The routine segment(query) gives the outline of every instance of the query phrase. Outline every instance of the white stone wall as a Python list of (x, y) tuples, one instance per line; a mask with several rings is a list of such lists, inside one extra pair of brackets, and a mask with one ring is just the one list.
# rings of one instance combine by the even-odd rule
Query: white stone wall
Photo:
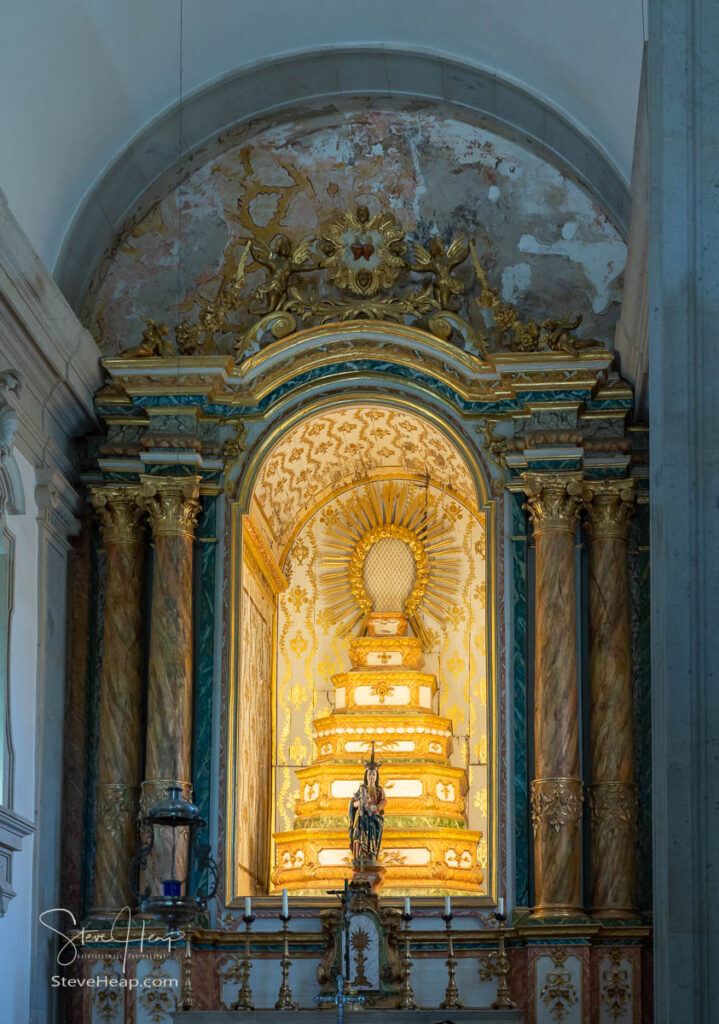
[[(7, 516), (6, 525), (14, 540), (14, 581), (9, 653), (9, 675), (12, 736), (15, 754), (13, 808), (16, 813), (31, 821), (35, 818), (35, 720), (37, 657), (37, 568), (38, 534), (34, 496), (34, 469), (21, 454), (14, 453), (21, 475), (25, 501), (25, 514)], [(0, 920), (0, 991), (2, 995), (2, 1019), (13, 1024), (29, 1021), (31, 934), (33, 913), (32, 886), (34, 836), (23, 839), (22, 849), (13, 855), (12, 883), (17, 895), (10, 903), (5, 917)]]

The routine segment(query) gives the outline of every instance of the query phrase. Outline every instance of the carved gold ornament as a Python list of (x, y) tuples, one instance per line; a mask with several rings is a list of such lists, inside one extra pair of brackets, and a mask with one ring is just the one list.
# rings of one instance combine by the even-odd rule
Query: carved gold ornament
[(609, 954), (610, 966), (601, 971), (601, 999), (608, 1016), (616, 1021), (623, 1017), (628, 1008), (631, 994), (631, 987), (629, 971), (622, 964), (622, 954), (620, 949), (612, 949)]
[(178, 1008), (178, 998), (173, 994), (172, 977), (165, 969), (164, 961), (167, 957), (156, 961), (146, 976), (145, 984), (141, 989), (137, 1000), (152, 1024), (163, 1024)]
[(178, 477), (148, 476), (141, 477), (141, 483), (136, 492), (137, 503), (147, 511), (154, 536), (163, 535), (181, 535), (193, 537), (201, 508), (199, 500), (199, 478), (194, 476)]
[[(583, 317), (566, 314), (541, 320), (523, 319), (515, 306), (501, 300), (499, 288), (491, 288), (474, 246), (462, 233), (447, 242), (437, 234), (424, 246), (418, 240), (406, 241), (405, 231), (393, 212), (386, 208), (372, 214), (364, 204), (352, 209), (339, 212), (322, 225), (317, 234), (293, 239), (283, 232), (264, 238), (232, 238), (225, 252), (219, 277), (209, 287), (199, 280), (191, 297), (181, 307), (189, 317), (175, 325), (173, 344), (169, 325), (147, 318), (140, 343), (123, 351), (120, 358), (135, 359), (227, 351), (233, 347), (238, 364), (264, 344), (289, 337), (304, 327), (351, 320), (372, 319), (415, 326), (443, 341), (457, 340), (462, 347), (476, 351), (483, 360), (491, 351), (552, 352), (576, 357), (584, 349), (606, 347), (594, 339), (574, 337)], [(466, 298), (466, 283), (454, 274), (471, 252), (478, 287)], [(265, 280), (253, 290), (248, 289), (247, 276), (258, 270), (264, 271)], [(412, 274), (425, 276), (416, 290), (406, 287)], [(311, 274), (309, 282), (300, 286), (299, 276)]]
[(105, 543), (126, 544), (139, 543), (142, 539), (142, 528), (141, 523), (143, 511), (136, 501), (135, 488), (121, 485), (108, 485), (91, 488), (91, 501), (100, 523)]
[(589, 802), (592, 828), (594, 832), (602, 831), (606, 833), (628, 832), (636, 836), (637, 828), (637, 806), (636, 787), (633, 783), (608, 782), (593, 784), (589, 790)]
[(548, 1010), (553, 1021), (561, 1022), (567, 1017), (572, 1006), (578, 1002), (578, 995), (570, 973), (566, 966), (566, 962), (568, 955), (565, 950), (558, 948), (553, 950), (550, 954), (554, 967), (548, 971), (540, 996)]
[(99, 830), (110, 835), (113, 839), (125, 830), (128, 824), (135, 821), (137, 816), (139, 792), (138, 787), (112, 783), (101, 783), (97, 785), (96, 796), (96, 825)]
[(580, 510), (583, 506), (581, 479), (581, 472), (571, 472), (564, 474), (538, 473), (524, 473), (525, 485), (524, 489), (528, 500), (522, 507), (529, 512), (535, 535), (544, 531), (564, 532), (574, 534)]
[(543, 826), (558, 832), (564, 828), (575, 828), (580, 826), (582, 815), (583, 796), (581, 780), (557, 778), (558, 779), (535, 779), (531, 784), (531, 809), (533, 829), (535, 836)]
[(442, 623), (454, 599), (457, 577), (456, 562), (453, 557), (457, 552), (451, 528), (439, 510), (427, 502), (424, 490), (412, 485), (388, 481), (371, 484), (360, 490), (339, 516), (327, 523), (327, 546), (333, 553), (324, 557), (325, 573), (320, 577), (335, 622), (345, 620), (344, 634), (372, 613), (375, 602), (368, 592), (365, 571), (368, 557), (377, 543), (389, 540), (405, 545), (414, 563), (413, 577), (408, 575), (403, 606), (391, 610), (404, 612), (417, 635), (424, 641), (426, 634), (419, 614), (420, 609)]
[(635, 502), (634, 481), (630, 479), (593, 481), (585, 483), (582, 488), (582, 495), (587, 513), (587, 528), (594, 539), (601, 539), (613, 538), (626, 540), (633, 515), (635, 511)]
[(362, 296), (374, 295), (381, 289), (389, 289), (406, 268), (404, 257), (407, 248), (404, 238), (404, 232), (393, 214), (386, 211), (372, 215), (366, 206), (360, 204), (354, 212), (347, 211), (338, 215), (326, 223), (320, 231), (320, 249), (324, 257), (321, 265), (328, 270), (328, 280), (338, 288)]

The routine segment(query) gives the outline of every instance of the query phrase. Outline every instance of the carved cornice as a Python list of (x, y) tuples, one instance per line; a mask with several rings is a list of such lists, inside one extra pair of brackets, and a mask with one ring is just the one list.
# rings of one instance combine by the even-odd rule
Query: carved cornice
[(558, 832), (565, 828), (579, 828), (582, 820), (583, 793), (581, 780), (568, 778), (534, 779), (531, 784), (531, 808), (533, 829), (535, 835), (543, 828), (548, 828)]
[(587, 513), (587, 529), (593, 539), (613, 538), (626, 540), (629, 528), (635, 509), (634, 481), (630, 479), (585, 482), (582, 487), (582, 497)]
[(193, 538), (201, 508), (199, 500), (199, 488), (200, 478), (196, 476), (176, 477), (143, 476), (139, 487), (135, 493), (137, 502), (148, 514), (154, 537), (165, 535), (185, 536)]
[(35, 501), (38, 513), (38, 521), (57, 534), (60, 539), (66, 541), (67, 537), (76, 535), (80, 528), (80, 521), (77, 517), (81, 510), (80, 500), (77, 493), (64, 476), (57, 470), (42, 468), (36, 471)]
[(635, 836), (637, 832), (637, 802), (636, 787), (633, 783), (612, 782), (594, 783), (589, 788), (589, 801), (592, 829), (595, 833), (599, 831), (610, 833), (626, 831)]
[(543, 532), (563, 532), (574, 535), (579, 513), (583, 505), (581, 484), (582, 480), (582, 472), (570, 472), (561, 474), (543, 473), (524, 473), (524, 492), (528, 499), (523, 508), (528, 511), (536, 536)]
[(100, 522), (105, 543), (124, 544), (137, 544), (143, 539), (141, 526), (143, 511), (136, 501), (137, 488), (119, 485), (108, 485), (91, 488), (91, 502)]

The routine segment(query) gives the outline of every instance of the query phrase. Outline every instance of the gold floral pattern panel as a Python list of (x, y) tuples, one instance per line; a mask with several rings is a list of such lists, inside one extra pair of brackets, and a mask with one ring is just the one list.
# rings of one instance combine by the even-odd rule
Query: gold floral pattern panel
[(266, 893), (269, 869), (271, 821), (271, 795), (272, 705), (274, 647), (275, 599), (257, 564), (246, 551), (243, 563), (241, 606), (240, 610), (241, 648), (238, 755), (240, 768), (238, 775), (236, 845), (238, 890), (247, 894)]
[[(332, 497), (312, 514), (294, 538), (283, 568), (289, 587), (279, 596), (276, 704), (276, 732), (273, 759), (276, 799), (275, 831), (286, 831), (295, 827), (295, 802), (301, 795), (307, 800), (311, 794), (301, 794), (296, 770), (310, 765), (323, 751), (313, 748), (313, 722), (334, 710), (335, 690), (331, 677), (351, 670), (347, 637), (341, 636), (342, 622), (333, 622), (321, 583), (327, 540), (327, 527), (353, 499), (355, 487)], [(472, 512), (465, 504), (437, 486), (422, 484), (428, 501), (453, 528), (457, 578), (453, 602), (444, 621), (439, 622), (428, 615), (425, 621), (430, 642), (425, 654), (424, 671), (435, 674), (439, 688), (434, 710), (452, 720), (453, 740), (452, 765), (465, 770), (470, 788), (465, 798), (466, 828), (482, 832), (477, 860), (484, 876), (482, 892), (487, 892), (491, 873), (487, 854), (491, 848), (489, 744), (488, 629), (486, 578), (486, 526), (484, 516)], [(366, 754), (357, 753), (359, 782), (360, 763)], [(337, 825), (328, 819), (328, 828)]]
[(476, 489), (466, 466), (456, 448), (441, 430), (428, 421), (405, 411), (385, 406), (364, 404), (330, 411), (304, 421), (290, 431), (275, 447), (264, 462), (253, 492), (252, 510), (253, 520), (263, 522), (272, 538), (273, 552), (278, 559), (283, 559), (287, 544), (310, 504), (348, 484), (395, 473), (422, 474), (471, 503), (477, 503)]

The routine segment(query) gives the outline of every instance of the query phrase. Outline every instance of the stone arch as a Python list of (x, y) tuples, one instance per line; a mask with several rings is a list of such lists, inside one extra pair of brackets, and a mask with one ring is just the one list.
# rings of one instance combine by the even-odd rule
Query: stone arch
[[(169, 108), (144, 128), (120, 154), (88, 194), (67, 233), (53, 274), (72, 306), (77, 310), (89, 283), (117, 236), (148, 213), (153, 204), (189, 172), (197, 156), (221, 151), (232, 131), (265, 118), (270, 127), (309, 107), (340, 106), (350, 98), (400, 97), (440, 101), (460, 116), (489, 120), (492, 126), (533, 143), (547, 159), (584, 184), (622, 232), (627, 234), (631, 201), (627, 183), (603, 150), (574, 124), (537, 95), (487, 69), (451, 59), (441, 54), (380, 47), (355, 47), (301, 52), (243, 67)], [(182, 126), (184, 157), (179, 161), (175, 141)], [(382, 73), (378, 75), (378, 58), (381, 54)]]

